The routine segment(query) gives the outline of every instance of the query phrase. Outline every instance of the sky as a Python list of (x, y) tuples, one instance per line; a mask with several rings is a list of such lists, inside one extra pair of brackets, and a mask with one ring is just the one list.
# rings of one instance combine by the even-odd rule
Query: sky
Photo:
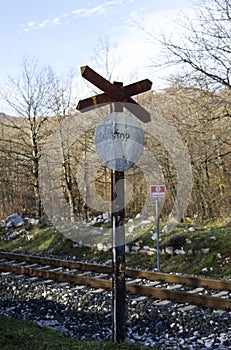
[[(109, 58), (115, 65), (112, 71), (112, 80), (123, 81), (125, 85), (141, 79), (150, 78), (153, 82), (153, 88), (157, 89), (163, 87), (163, 71), (154, 70), (151, 66), (153, 57), (158, 57), (159, 49), (158, 45), (150, 41), (146, 33), (139, 28), (137, 22), (149, 32), (156, 34), (165, 32), (172, 33), (176, 30), (172, 20), (177, 18), (177, 14), (181, 11), (190, 13), (193, 4), (191, 0), (88, 0), (84, 1), (74, 0), (0, 0), (0, 41), (1, 45), (0, 56), (0, 86), (9, 75), (17, 76), (22, 70), (22, 62), (24, 58), (31, 59), (37, 59), (40, 65), (50, 65), (58, 76), (64, 76), (73, 68), (76, 72), (76, 77), (79, 87), (79, 98), (85, 98), (89, 93), (80, 74), (80, 66), (88, 65), (101, 74), (104, 73), (95, 60), (95, 53), (101, 42), (109, 44)], [(0, 112), (7, 112), (5, 104), (0, 100)]]

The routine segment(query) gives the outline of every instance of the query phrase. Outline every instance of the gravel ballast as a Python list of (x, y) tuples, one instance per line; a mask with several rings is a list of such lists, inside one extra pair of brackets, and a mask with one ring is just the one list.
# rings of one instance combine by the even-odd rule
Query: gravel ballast
[[(112, 338), (111, 299), (111, 293), (100, 289), (96, 290), (82, 286), (77, 286), (66, 283), (57, 283), (53, 281), (43, 281), (37, 278), (28, 278), (24, 276), (14, 276), (2, 273), (0, 277), (0, 314), (30, 320), (43, 327), (51, 328), (67, 336), (82, 340), (107, 340)], [(126, 328), (127, 326), (126, 341), (142, 344), (148, 346), (155, 346), (159, 349), (231, 349), (231, 312), (222, 311), (196, 307), (189, 305), (181, 305), (172, 303), (156, 301), (148, 298), (128, 295), (126, 305), (127, 313)]]

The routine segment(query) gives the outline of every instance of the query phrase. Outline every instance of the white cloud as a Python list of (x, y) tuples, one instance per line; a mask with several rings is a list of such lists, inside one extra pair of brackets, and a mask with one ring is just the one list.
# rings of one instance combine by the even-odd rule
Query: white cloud
[(48, 20), (45, 20), (39, 24), (37, 25), (41, 28), (42, 28), (46, 26), (49, 22)]
[(74, 10), (68, 13), (63, 14), (62, 17), (69, 17), (71, 15), (75, 15), (77, 17), (84, 13), (84, 9), (76, 9), (78, 10)]
[(114, 6), (119, 7), (119, 6), (129, 4), (134, 2), (136, 0), (117, 0), (119, 1), (109, 0), (111, 1), (103, 2), (96, 6), (80, 8), (72, 11), (61, 14), (59, 17), (52, 18), (50, 19), (46, 19), (41, 22), (36, 24), (35, 22), (31, 21), (26, 24), (22, 24), (21, 26), (23, 31), (27, 32), (31, 30), (39, 29), (53, 25), (57, 25), (62, 24), (62, 20), (65, 19), (65, 23), (70, 23), (66, 21), (69, 18), (74, 18), (95, 16), (99, 16), (105, 13), (106, 13), (109, 8)]
[[(156, 89), (162, 88), (170, 83), (166, 80), (171, 74), (176, 73), (176, 68), (169, 67), (169, 68), (158, 66), (158, 64), (164, 63), (164, 58), (162, 55), (162, 47), (158, 39), (160, 39), (163, 34), (168, 37), (174, 38), (174, 40), (179, 40), (185, 33), (177, 27), (177, 22), (183, 13), (178, 10), (180, 9), (157, 12), (148, 12), (146, 8), (141, 8), (131, 13), (130, 16), (124, 19), (128, 26), (128, 30), (117, 39), (118, 44), (116, 50), (112, 49), (115, 55), (122, 57), (116, 73), (121, 75), (121, 79), (129, 79), (137, 78), (139, 79), (148, 78), (153, 81), (153, 88)], [(192, 17), (193, 13), (192, 7), (186, 7), (183, 12), (189, 17)]]
[(60, 18), (57, 17), (53, 19), (52, 22), (54, 25), (59, 25), (60, 23)]
[(103, 5), (96, 6), (86, 10), (85, 13), (85, 15), (89, 16), (90, 14), (90, 16), (93, 15), (100, 15), (106, 12), (106, 6), (102, 4)]

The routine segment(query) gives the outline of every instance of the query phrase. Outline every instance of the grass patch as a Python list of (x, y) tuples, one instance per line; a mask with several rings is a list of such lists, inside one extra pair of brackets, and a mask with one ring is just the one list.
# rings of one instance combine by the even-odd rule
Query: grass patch
[[(218, 278), (231, 278), (231, 257), (230, 253), (231, 249), (231, 227), (223, 222), (216, 223), (212, 222), (196, 226), (194, 231), (190, 231), (188, 226), (184, 224), (180, 224), (169, 234), (161, 232), (164, 222), (160, 226), (160, 243), (161, 249), (175, 244), (178, 249), (183, 244), (186, 254), (182, 255), (172, 255), (167, 253), (161, 254), (160, 258), (161, 270), (164, 272), (174, 272)], [(84, 246), (80, 247), (73, 243), (74, 242), (52, 227), (38, 228), (34, 227), (30, 232), (33, 237), (29, 242), (26, 235), (10, 241), (0, 239), (0, 249), (18, 252), (22, 252), (34, 254), (43, 253), (61, 257), (66, 256), (75, 257), (76, 260), (86, 260), (99, 263), (104, 262), (112, 258), (111, 250), (106, 251), (102, 251)], [(156, 254), (150, 256), (137, 253), (128, 253), (126, 256), (126, 265), (129, 267), (135, 267), (143, 269), (152, 269), (156, 268)], [(144, 232), (144, 228), (142, 228), (142, 234), (138, 240), (141, 246), (146, 245), (156, 249), (156, 242), (151, 239), (153, 228), (151, 227)], [(0, 234), (0, 238), (4, 238), (5, 232), (2, 230)], [(136, 243), (131, 241), (130, 246)]]
[(137, 350), (148, 349), (141, 346), (126, 343), (122, 344), (115, 344), (111, 342), (98, 342), (78, 341), (58, 334), (55, 331), (43, 328), (39, 328), (36, 324), (30, 322), (17, 319), (8, 318), (0, 315), (0, 346), (1, 350), (29, 350), (33, 349), (40, 350), (101, 350), (109, 350), (107, 349), (115, 350), (119, 349), (124, 350)]

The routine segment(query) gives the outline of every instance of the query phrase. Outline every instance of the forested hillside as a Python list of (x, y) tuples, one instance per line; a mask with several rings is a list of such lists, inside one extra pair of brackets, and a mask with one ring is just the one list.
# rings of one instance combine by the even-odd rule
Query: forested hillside
[[(193, 173), (193, 186), (191, 198), (185, 215), (194, 218), (203, 219), (223, 217), (229, 217), (229, 210), (231, 203), (231, 184), (230, 180), (231, 164), (230, 138), (231, 132), (231, 126), (229, 114), (230, 104), (229, 95), (226, 90), (215, 93), (202, 90), (176, 86), (162, 91), (152, 91), (139, 98), (139, 103), (148, 108), (152, 112), (165, 118), (177, 131), (188, 149)], [(29, 216), (38, 216), (38, 188), (39, 175), (35, 167), (35, 160), (39, 162), (41, 151), (48, 135), (60, 128), (60, 119), (54, 116), (44, 119), (36, 118), (34, 127), (40, 130), (36, 135), (36, 154), (35, 146), (31, 141), (31, 121), (22, 117), (11, 117), (1, 114), (1, 138), (0, 142), (1, 182), (1, 219), (14, 212)], [(84, 207), (84, 200), (78, 190), (78, 180), (76, 176), (78, 165), (85, 153), (94, 143), (94, 132), (85, 135), (85, 140), (77, 140), (63, 157), (62, 172), (63, 176), (62, 183), (66, 199), (75, 215), (84, 218), (92, 213), (91, 208)], [(178, 184), (176, 170), (171, 157), (157, 139), (145, 133), (145, 147), (150, 150), (157, 160), (163, 172), (168, 194), (162, 213), (163, 218), (167, 219), (175, 198)], [(139, 168), (135, 166), (126, 172), (127, 180), (133, 184), (134, 194), (127, 208), (127, 216), (133, 216), (141, 211), (146, 195), (145, 176)], [(104, 198), (110, 199), (110, 170), (102, 166), (97, 173), (96, 185), (98, 193)], [(68, 123), (68, 116), (63, 116), (64, 123)]]

